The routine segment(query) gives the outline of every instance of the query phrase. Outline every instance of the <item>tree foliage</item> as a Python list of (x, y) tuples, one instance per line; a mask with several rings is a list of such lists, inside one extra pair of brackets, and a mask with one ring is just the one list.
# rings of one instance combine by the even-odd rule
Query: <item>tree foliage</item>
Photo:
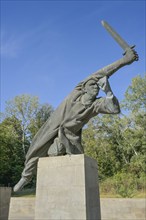
[(42, 104), (44, 105), (40, 105), (38, 108), (38, 112), (37, 110), (35, 117), (33, 117), (30, 121), (29, 126), (28, 128), (31, 135), (30, 136), (31, 140), (32, 139), (39, 129), (40, 127), (41, 129), (41, 127), (51, 115), (53, 111), (53, 109), (51, 105), (47, 104)]
[(6, 107), (4, 115), (5, 118), (10, 117), (14, 117), (18, 119), (20, 123), (21, 127), (22, 134), (21, 141), (24, 154), (25, 156), (28, 149), (28, 145), (26, 145), (27, 142), (31, 142), (32, 137), (33, 137), (38, 130), (51, 114), (53, 110), (52, 106), (48, 104), (43, 104), (42, 106), (39, 102), (39, 101), (38, 97), (24, 94), (24, 95), (17, 96), (13, 99), (6, 102)]
[[(132, 177), (137, 180), (137, 185), (140, 180), (144, 174), (146, 166), (145, 167), (146, 155), (146, 114), (145, 110), (146, 108), (146, 77), (143, 78), (138, 76), (132, 80), (132, 84), (128, 88), (125, 94), (125, 98), (121, 104), (122, 110), (127, 110), (126, 114), (114, 115), (100, 115), (91, 120), (84, 130), (83, 133), (83, 141), (86, 154), (94, 158), (98, 161), (99, 173), (99, 177), (102, 182), (109, 178), (114, 178), (111, 180), (118, 182), (119, 186), (118, 193), (124, 196), (132, 194), (132, 189), (126, 192), (126, 184), (121, 189), (120, 185), (123, 180), (124, 184), (124, 179), (127, 173), (130, 173), (131, 175), (128, 180), (130, 181)], [(135, 185), (131, 185), (134, 187)]]
[(1, 148), (0, 159), (0, 174), (1, 172), (0, 179), (0, 184), (7, 186), (17, 182), (19, 177), (20, 177), (24, 161), (24, 156), (23, 151), (21, 146), (21, 142), (22, 134), (21, 125), (17, 118), (6, 118), (0, 125), (0, 144)]
[(146, 74), (143, 78), (140, 76), (138, 76), (132, 79), (132, 83), (128, 88), (126, 91), (125, 95), (125, 99), (123, 101), (123, 106), (124, 108), (129, 110), (133, 112), (140, 111), (144, 111), (145, 113), (146, 105)]
[(42, 125), (50, 116), (53, 111), (52, 105), (47, 104), (42, 104), (44, 105), (39, 104), (38, 97), (31, 96), (27, 95), (17, 96), (11, 100), (6, 102), (6, 107), (5, 111), (2, 115), (3, 119), (0, 125), (0, 144), (1, 148), (0, 161), (0, 174), (1, 172), (0, 180), (0, 184), (7, 186), (9, 185), (12, 186), (18, 181), (21, 175), (22, 170), (24, 166), (25, 156), (28, 149), (30, 145), (32, 138)]

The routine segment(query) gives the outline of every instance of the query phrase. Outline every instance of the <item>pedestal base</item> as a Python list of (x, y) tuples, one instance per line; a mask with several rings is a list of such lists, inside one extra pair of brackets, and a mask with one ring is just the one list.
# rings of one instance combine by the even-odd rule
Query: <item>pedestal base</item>
[(96, 161), (88, 157), (83, 154), (80, 155), (64, 156), (41, 158), (39, 159), (37, 175), (36, 205), (35, 208), (35, 220), (73, 220), (100, 220), (100, 205), (98, 185), (97, 169), (97, 165)]

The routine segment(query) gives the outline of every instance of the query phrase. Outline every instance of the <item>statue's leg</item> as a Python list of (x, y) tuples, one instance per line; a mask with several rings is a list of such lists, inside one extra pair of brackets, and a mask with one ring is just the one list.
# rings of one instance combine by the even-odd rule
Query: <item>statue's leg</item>
[(22, 173), (22, 176), (19, 182), (15, 185), (13, 190), (16, 192), (19, 191), (26, 185), (30, 182), (34, 173), (36, 173), (37, 169), (37, 164), (40, 157), (44, 157), (47, 156), (47, 152), (51, 144), (52, 140), (51, 141), (46, 143), (45, 145), (41, 146), (40, 146), (37, 150), (35, 146), (33, 146), (33, 150), (29, 151), (28, 152), (26, 156), (25, 167)]
[(31, 180), (34, 173), (36, 173), (37, 167), (37, 163), (39, 159), (39, 157), (34, 157), (30, 159), (25, 165), (25, 167), (22, 173), (22, 177), (28, 180), (29, 182)]
[(19, 182), (14, 186), (13, 190), (14, 192), (18, 192), (18, 191), (22, 190), (22, 188), (30, 182), (32, 178), (32, 175), (36, 172), (37, 164), (39, 157), (33, 157), (35, 158), (31, 158), (25, 165), (25, 167), (22, 173), (22, 176)]

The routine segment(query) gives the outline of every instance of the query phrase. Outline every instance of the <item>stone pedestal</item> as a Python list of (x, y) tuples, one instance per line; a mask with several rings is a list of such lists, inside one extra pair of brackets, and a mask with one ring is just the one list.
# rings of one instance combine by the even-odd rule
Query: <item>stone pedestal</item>
[(88, 157), (83, 154), (79, 155), (65, 156), (52, 157), (40, 158), (38, 165), (36, 198), (35, 211), (35, 220), (73, 220), (100, 220), (100, 204), (98, 187), (97, 166), (96, 161)]
[(9, 207), (11, 195), (11, 188), (9, 187), (0, 187), (0, 220), (6, 220), (8, 219)]

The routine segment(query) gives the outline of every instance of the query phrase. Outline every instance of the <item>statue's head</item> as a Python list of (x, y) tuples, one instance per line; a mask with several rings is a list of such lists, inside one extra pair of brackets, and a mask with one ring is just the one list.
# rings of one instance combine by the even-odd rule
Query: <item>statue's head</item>
[(93, 98), (97, 96), (99, 92), (99, 86), (98, 86), (96, 81), (93, 79), (91, 79), (87, 81), (84, 85), (84, 92), (91, 96), (92, 98), (93, 96)]

